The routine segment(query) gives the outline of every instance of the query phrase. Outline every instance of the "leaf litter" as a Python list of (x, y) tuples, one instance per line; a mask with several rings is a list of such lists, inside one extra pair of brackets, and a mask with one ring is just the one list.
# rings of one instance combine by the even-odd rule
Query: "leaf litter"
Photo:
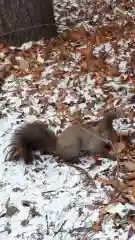
[[(131, 240), (135, 238), (135, 219), (134, 215), (135, 209), (135, 147), (134, 143), (135, 135), (134, 125), (135, 113), (134, 45), (134, 18), (135, 14), (133, 1), (75, 1), (63, 1), (62, 6), (55, 0), (54, 3), (55, 15), (60, 35), (56, 40), (33, 42), (23, 44), (20, 48), (11, 47), (4, 44), (0, 44), (0, 122), (0, 136), (1, 159), (0, 178), (0, 233), (1, 239), (63, 239), (92, 240), (100, 239), (107, 240), (120, 239)], [(120, 141), (113, 148), (118, 160), (101, 159), (98, 155), (94, 157), (82, 157), (80, 165), (75, 167), (58, 163), (53, 157), (41, 155), (37, 152), (35, 156), (35, 164), (31, 166), (25, 166), (23, 161), (16, 162), (4, 162), (4, 149), (9, 143), (11, 135), (16, 128), (23, 122), (33, 121), (37, 119), (47, 122), (52, 129), (58, 134), (72, 122), (85, 121), (94, 121), (101, 118), (106, 110), (112, 107), (120, 107), (127, 114), (127, 118), (114, 121), (114, 127), (120, 136)], [(85, 170), (79, 171), (79, 167)], [(127, 141), (128, 136), (131, 142)]]

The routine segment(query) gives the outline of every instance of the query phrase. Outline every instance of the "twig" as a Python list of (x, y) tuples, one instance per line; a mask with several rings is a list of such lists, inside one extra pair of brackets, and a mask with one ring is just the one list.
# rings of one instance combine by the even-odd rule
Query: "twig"
[(81, 172), (86, 175), (86, 176), (95, 188), (96, 188), (96, 185), (93, 179), (85, 169), (80, 167), (68, 162), (63, 162), (70, 166), (74, 168), (80, 172)]
[(48, 215), (46, 215), (46, 219), (47, 227), (47, 235), (49, 235), (49, 228), (48, 219)]
[(69, 231), (69, 234), (72, 234), (74, 232), (78, 232), (79, 233), (84, 231), (88, 233), (89, 232), (93, 229), (90, 227), (77, 227), (79, 228), (75, 228)]
[(61, 230), (67, 221), (68, 220), (64, 220), (64, 221), (60, 227), (55, 233), (53, 237), (54, 238)]

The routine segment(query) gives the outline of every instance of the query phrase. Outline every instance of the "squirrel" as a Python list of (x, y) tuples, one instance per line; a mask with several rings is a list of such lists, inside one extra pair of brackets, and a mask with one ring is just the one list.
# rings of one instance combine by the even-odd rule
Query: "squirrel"
[(110, 111), (105, 114), (103, 119), (102, 119), (94, 126), (93, 127), (92, 123), (82, 124), (74, 124), (65, 129), (60, 135), (58, 139), (57, 140), (56, 148), (57, 152), (58, 155), (64, 159), (64, 160), (69, 161), (72, 159), (76, 159), (81, 151), (85, 151), (90, 153), (92, 155), (96, 154), (97, 152), (99, 153), (101, 157), (108, 157), (114, 159), (115, 159), (115, 156), (110, 155), (108, 149), (106, 148), (110, 146), (108, 140), (114, 143), (117, 141), (118, 137), (114, 129), (112, 124), (114, 119), (118, 118), (118, 112), (114, 110), (115, 111)]
[[(17, 160), (21, 157), (23, 158), (25, 163), (30, 165), (33, 161), (33, 150), (38, 150), (42, 151), (46, 154), (51, 154), (55, 152), (56, 146), (56, 138), (55, 133), (48, 128), (46, 124), (40, 121), (36, 121), (32, 123), (26, 123), (21, 126), (14, 132), (12, 137), (11, 138), (11, 144), (7, 145), (11, 147), (6, 156), (6, 160), (8, 158), (10, 161), (13, 157)], [(9, 159), (8, 157), (9, 154)]]
[(75, 123), (68, 127), (61, 133), (58, 138), (53, 131), (49, 129), (45, 123), (38, 121), (31, 123), (25, 123), (15, 131), (11, 139), (11, 145), (10, 143), (11, 148), (7, 155), (9, 154), (10, 161), (12, 158), (19, 159), (19, 157), (23, 157), (25, 164), (31, 164), (33, 161), (33, 150), (38, 150), (42, 151), (43, 150), (45, 154), (51, 154), (59, 157), (68, 162), (74, 162), (75, 159), (79, 157), (79, 155), (83, 150), (89, 152), (92, 154), (99, 152), (101, 157), (109, 157), (113, 158), (109, 153), (107, 148), (108, 144), (107, 139), (113, 143), (117, 139), (117, 135), (114, 129), (112, 124), (113, 120), (117, 118), (117, 111), (108, 111), (104, 116), (95, 126), (91, 123), (87, 123), (83, 124), (79, 123), (75, 124)]

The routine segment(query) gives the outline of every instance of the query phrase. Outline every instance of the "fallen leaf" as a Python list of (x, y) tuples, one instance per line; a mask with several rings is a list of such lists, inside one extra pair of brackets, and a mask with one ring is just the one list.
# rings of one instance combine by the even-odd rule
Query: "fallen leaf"
[(128, 182), (128, 186), (130, 187), (135, 186), (135, 180)]
[(126, 144), (123, 142), (119, 142), (115, 144), (114, 145), (115, 153), (118, 154), (122, 152), (125, 148)]
[(43, 70), (43, 65), (42, 65), (38, 67), (31, 71), (33, 72), (32, 73), (31, 72), (32, 76), (33, 81), (38, 81), (41, 76), (41, 74)]
[(128, 195), (123, 196), (127, 199), (128, 199), (129, 202), (133, 204), (135, 204), (135, 201), (133, 197), (129, 195)]
[(16, 208), (17, 207), (10, 205), (12, 206), (8, 206), (6, 214), (8, 217), (12, 217), (14, 215), (18, 212), (20, 211)]
[(129, 161), (125, 161), (121, 164), (123, 165), (123, 163), (125, 167), (128, 168), (129, 171), (134, 171), (135, 169), (135, 162)]
[(95, 60), (95, 63), (97, 67), (101, 70), (105, 68), (105, 64), (103, 60), (103, 58), (102, 60), (99, 56), (99, 58)]
[(22, 70), (18, 71), (11, 71), (11, 72), (14, 76), (20, 78), (18, 77), (22, 77), (26, 76), (26, 72), (24, 70), (20, 71)]
[(105, 206), (104, 205), (100, 207), (99, 212), (100, 219), (103, 219), (105, 214), (106, 214)]
[(115, 183), (116, 185), (116, 180), (109, 179), (99, 178), (98, 178), (94, 180), (96, 180), (96, 181), (104, 183), (106, 185), (113, 185)]
[(57, 113), (58, 111), (59, 113), (62, 112), (62, 113), (68, 109), (68, 106), (66, 104), (58, 102), (56, 102)]
[(94, 232), (96, 233), (102, 230), (101, 223), (101, 221), (96, 221), (98, 222), (94, 222), (92, 226), (93, 233)]
[(0, 66), (0, 80), (4, 80), (5, 76), (5, 70), (3, 66)]
[(24, 70), (29, 70), (29, 62), (27, 60), (21, 59), (19, 61), (20, 68)]
[(94, 45), (96, 44), (96, 31), (92, 33), (91, 36), (91, 44)]
[(132, 194), (131, 194), (134, 199), (135, 199), (135, 184), (132, 189)]
[(112, 69), (108, 69), (110, 70), (104, 70), (104, 72), (107, 76), (111, 76), (118, 77), (120, 76), (120, 72), (117, 72), (119, 71)]
[(86, 31), (83, 27), (81, 28), (82, 27), (79, 28), (78, 28), (71, 30), (67, 33), (67, 39), (70, 40), (75, 41), (80, 40), (85, 37), (87, 36), (87, 32)]
[(131, 225), (133, 231), (135, 232), (135, 223), (133, 221)]
[(46, 47), (43, 52), (42, 55), (42, 56), (44, 60), (44, 61), (48, 59), (51, 53), (52, 49), (50, 46), (48, 47)]
[(70, 56), (70, 52), (68, 48), (67, 48), (63, 45), (62, 44), (60, 51), (61, 49), (60, 58), (61, 60), (65, 60), (69, 58)]
[(135, 232), (135, 222), (132, 222), (131, 226), (133, 231)]
[(83, 56), (84, 56), (86, 61), (89, 62), (92, 58), (92, 51), (93, 51), (91, 46), (88, 46), (85, 48), (76, 49), (75, 53), (79, 53)]
[(125, 176), (123, 177), (126, 179), (132, 179), (130, 180), (135, 179), (135, 172), (132, 173)]
[(81, 66), (81, 72), (88, 72), (89, 68), (87, 62), (86, 61), (82, 61)]
[(125, 190), (126, 188), (127, 190), (127, 185), (121, 182), (114, 179), (106, 179), (102, 178), (98, 178), (94, 180), (100, 182), (101, 182), (105, 184), (106, 185), (110, 185), (114, 187), (115, 189), (117, 186), (117, 191), (120, 192), (124, 192)]
[(27, 219), (21, 221), (21, 225), (24, 227), (28, 225), (29, 224), (29, 220)]
[(130, 92), (131, 90), (131, 93), (135, 94), (135, 87), (131, 87)]
[(44, 62), (44, 57), (39, 53), (38, 52), (37, 58), (37, 62), (43, 64)]

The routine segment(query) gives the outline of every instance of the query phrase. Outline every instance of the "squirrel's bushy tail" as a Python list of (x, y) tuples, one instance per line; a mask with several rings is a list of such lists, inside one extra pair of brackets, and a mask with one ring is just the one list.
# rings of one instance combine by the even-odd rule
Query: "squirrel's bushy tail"
[(56, 137), (54, 133), (46, 127), (48, 126), (42, 122), (36, 121), (38, 122), (28, 123), (24, 124), (17, 129), (15, 131), (11, 139), (11, 143), (6, 147), (10, 148), (10, 149), (7, 153), (5, 160), (19, 160), (20, 157), (23, 158), (25, 163), (30, 165), (33, 161), (33, 150), (44, 150), (44, 152), (49, 153), (53, 153), (54, 150), (55, 152), (56, 144)]

